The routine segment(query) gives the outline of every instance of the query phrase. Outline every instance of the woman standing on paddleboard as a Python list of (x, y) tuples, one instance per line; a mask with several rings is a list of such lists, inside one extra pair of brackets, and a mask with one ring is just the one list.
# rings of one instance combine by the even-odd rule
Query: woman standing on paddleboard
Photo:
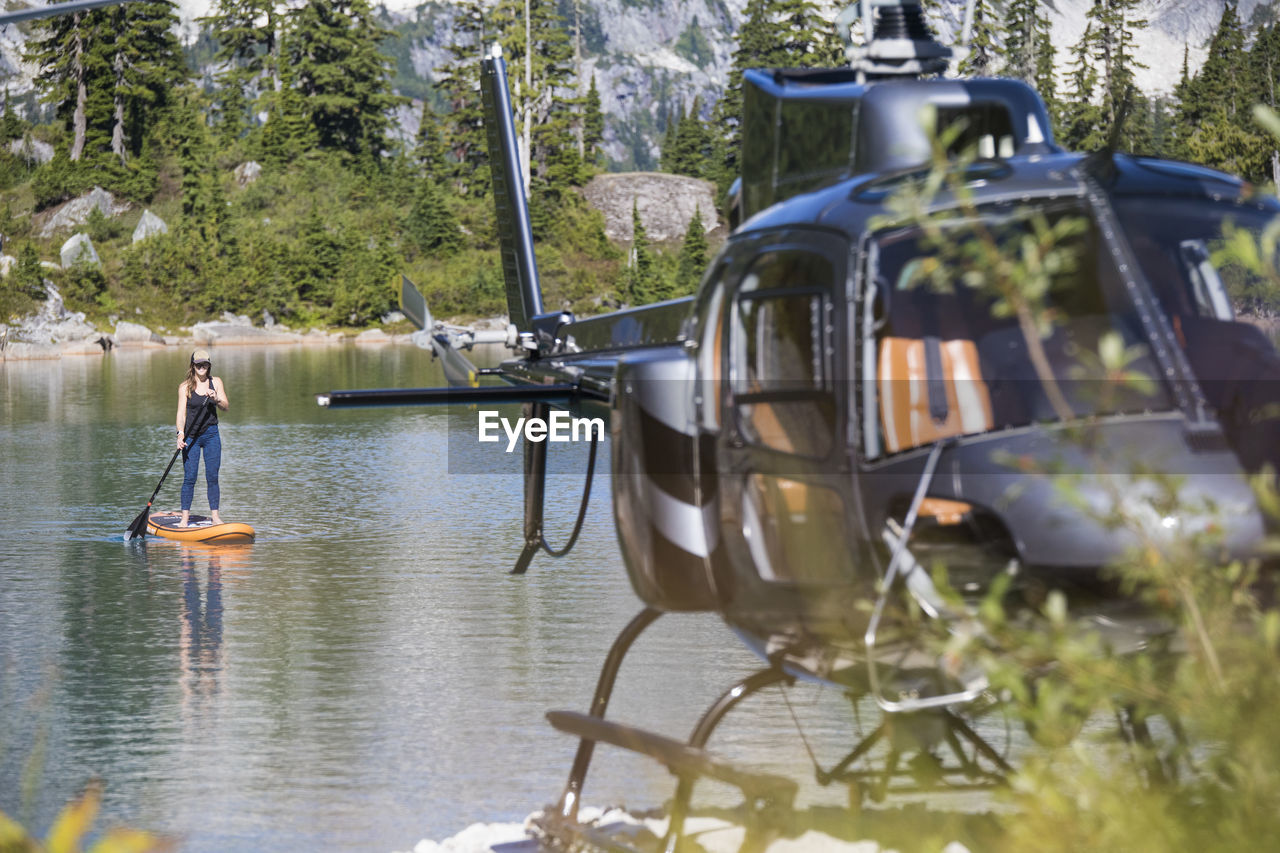
[[(228, 411), (229, 401), (221, 379), (212, 376), (209, 352), (199, 349), (192, 353), (186, 377), (178, 387), (177, 430), (177, 447), (183, 449), (184, 477), (181, 493), (181, 527), (187, 527), (199, 469), (200, 455), (204, 456), (207, 493), (212, 523), (222, 524), (219, 513), (220, 493), (218, 480), (221, 458), (221, 445), (217, 424), (217, 409)], [(209, 412), (202, 418), (200, 413), (207, 408)]]

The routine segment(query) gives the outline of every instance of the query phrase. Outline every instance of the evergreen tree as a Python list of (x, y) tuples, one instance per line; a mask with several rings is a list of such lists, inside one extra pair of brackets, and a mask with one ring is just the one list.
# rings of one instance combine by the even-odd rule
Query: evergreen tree
[(1011, 0), (1006, 11), (1007, 27), (1003, 50), (1003, 71), (1006, 75), (1035, 86), (1037, 82), (1038, 52), (1040, 45), (1038, 37), (1039, 0)]
[[(1096, 0), (1087, 15), (1090, 23), (1086, 38), (1091, 51), (1100, 91), (1098, 132), (1104, 144), (1111, 136), (1114, 128), (1124, 112), (1127, 121), (1142, 111), (1141, 97), (1134, 84), (1134, 74), (1137, 69), (1147, 67), (1135, 58), (1133, 44), (1136, 31), (1146, 27), (1146, 20), (1137, 18), (1135, 10), (1139, 0)], [(1118, 145), (1123, 150), (1133, 150), (1141, 145), (1141, 136), (1124, 127)]]
[(660, 171), (669, 172), (675, 172), (672, 163), (676, 152), (677, 134), (682, 116), (677, 116), (676, 110), (673, 108), (667, 111), (666, 123), (663, 133), (663, 139), (661, 144), (659, 166)]
[(1061, 143), (1070, 150), (1095, 150), (1105, 144), (1106, 138), (1102, 130), (1103, 121), (1101, 110), (1093, 101), (1098, 87), (1098, 76), (1091, 59), (1092, 29), (1088, 24), (1081, 39), (1072, 49), (1072, 63), (1068, 72), (1068, 91), (1061, 110), (1060, 123), (1058, 136)]
[(415, 141), (414, 158), (425, 176), (433, 182), (441, 181), (447, 177), (446, 151), (441, 122), (428, 100), (424, 98), (419, 126)]
[(204, 116), (199, 110), (195, 92), (189, 92), (186, 101), (180, 105), (180, 134), (178, 155), (182, 171), (182, 231), (197, 236), (203, 245), (211, 248), (217, 244), (222, 224), (226, 216), (225, 199), (213, 161), (213, 144)]
[(628, 265), (625, 267), (620, 289), (622, 298), (634, 306), (646, 304), (656, 301), (659, 297), (660, 284), (656, 266), (656, 260), (638, 211), (638, 205), (633, 200), (633, 240)]
[(1046, 104), (1050, 117), (1056, 121), (1062, 110), (1062, 105), (1058, 95), (1056, 77), (1056, 51), (1052, 43), (1049, 19), (1045, 16), (1037, 16), (1035, 37), (1036, 45), (1035, 68), (1033, 84)]
[[(490, 17), (508, 62), (513, 85), (512, 100), (523, 162), (531, 175), (537, 174), (547, 184), (546, 189), (558, 195), (580, 180), (580, 169), (573, 166), (578, 149), (573, 130), (577, 119), (572, 98), (572, 47), (565, 26), (553, 0), (500, 0)], [(530, 15), (525, 15), (526, 2)]]
[(462, 248), (462, 237), (457, 221), (449, 207), (444, 194), (435, 180), (428, 178), (419, 182), (419, 190), (413, 206), (404, 224), (404, 229), (423, 253), (443, 258)]
[(584, 103), (582, 125), (583, 131), (584, 161), (593, 166), (598, 165), (601, 157), (604, 134), (604, 118), (601, 108), (601, 102), (594, 73), (591, 78), (590, 86)]
[(1179, 123), (1190, 130), (1186, 142), (1186, 153), (1189, 159), (1257, 180), (1265, 175), (1267, 144), (1253, 128), (1251, 109), (1255, 87), (1251, 85), (1248, 57), (1245, 50), (1245, 33), (1233, 3), (1227, 3), (1217, 29), (1210, 42), (1208, 55), (1198, 75), (1186, 86)]
[(696, 209), (691, 219), (679, 254), (675, 285), (676, 295), (692, 294), (696, 289), (707, 263), (707, 253), (708, 247), (700, 209)]
[(671, 138), (669, 153), (664, 147), (663, 155), (664, 170), (676, 174), (700, 178), (706, 177), (712, 150), (711, 134), (699, 116), (700, 108), (700, 100), (695, 98), (691, 109), (686, 112), (682, 110), (680, 119), (676, 124), (674, 134), (668, 134)]
[(490, 181), (479, 79), (480, 60), (486, 48), (487, 33), (484, 8), (479, 0), (463, 0), (457, 4), (453, 25), (454, 35), (448, 46), (451, 60), (437, 70), (437, 88), (448, 104), (448, 113), (442, 117), (442, 135), (449, 155), (448, 164), (455, 190), (461, 194), (486, 193)]
[(999, 54), (1003, 37), (1001, 26), (990, 0), (975, 0), (973, 15), (973, 26), (969, 53), (959, 65), (959, 72), (962, 76), (985, 77), (994, 75), (999, 63)]
[(724, 93), (717, 106), (717, 120), (716, 131), (718, 145), (724, 153), (722, 172), (723, 189), (739, 172), (740, 139), (743, 99), (743, 74), (747, 69), (776, 67), (779, 58), (770, 13), (769, 0), (748, 0), (744, 13), (744, 21), (737, 34), (736, 45)]
[(235, 86), (242, 96), (246, 89), (277, 92), (281, 89), (279, 38), (281, 34), (283, 13), (275, 0), (215, 0), (212, 15), (199, 19), (201, 24), (209, 27), (217, 36), (218, 49), (214, 59), (226, 66), (218, 76), (219, 88)]
[(143, 153), (152, 129), (170, 103), (170, 94), (180, 88), (187, 75), (180, 45), (173, 34), (177, 21), (174, 4), (166, 0), (144, 0), (121, 6), (46, 19), (27, 46), (27, 59), (38, 64), (37, 84), (72, 138), (66, 161), (71, 164), (62, 177), (63, 189), (73, 193), (87, 184), (99, 183), (137, 198), (148, 198), (155, 189), (156, 167), (153, 162), (131, 162)]
[(267, 119), (260, 135), (259, 155), (264, 162), (279, 167), (286, 166), (318, 148), (318, 137), (314, 126), (307, 115), (306, 103), (302, 94), (293, 84), (292, 67), (288, 65), (281, 68), (282, 85), (280, 91), (265, 93), (261, 100), (267, 114)]
[[(1280, 25), (1273, 23), (1263, 27), (1258, 33), (1249, 55), (1251, 101), (1263, 104), (1274, 110), (1280, 105), (1280, 95), (1277, 91), (1277, 79), (1280, 75)], [(1269, 135), (1261, 134), (1260, 138), (1264, 144), (1260, 153), (1266, 164), (1265, 168), (1272, 183), (1280, 186), (1280, 150)]]
[(297, 86), (306, 99), (306, 112), (315, 128), (321, 148), (343, 151), (356, 157), (377, 158), (388, 148), (387, 133), (391, 123), (391, 110), (402, 100), (390, 91), (391, 61), (377, 50), (379, 43), (391, 34), (376, 22), (367, 0), (310, 0), (292, 12), (288, 51)]

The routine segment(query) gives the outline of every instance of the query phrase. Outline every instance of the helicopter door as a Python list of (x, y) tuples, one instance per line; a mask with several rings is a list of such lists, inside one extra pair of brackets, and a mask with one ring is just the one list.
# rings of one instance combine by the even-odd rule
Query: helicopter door
[(846, 469), (839, 402), (841, 337), (846, 246), (829, 236), (788, 233), (771, 246), (766, 240), (748, 265), (729, 304), (724, 432), (721, 444), (726, 545), (738, 551), (733, 564), (738, 567), (740, 587), (781, 584), (803, 586), (848, 583), (854, 562), (848, 538), (848, 491), (841, 471)]

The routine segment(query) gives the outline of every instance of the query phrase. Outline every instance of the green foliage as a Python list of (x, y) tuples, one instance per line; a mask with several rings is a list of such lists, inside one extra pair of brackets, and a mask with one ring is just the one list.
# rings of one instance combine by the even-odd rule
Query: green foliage
[(695, 291), (707, 264), (708, 245), (700, 209), (696, 209), (687, 229), (678, 257), (678, 262), (674, 288), (676, 296), (690, 294)]
[(95, 246), (100, 246), (117, 237), (122, 233), (122, 227), (117, 219), (106, 217), (99, 208), (95, 205), (90, 211), (86, 221), (86, 232)]
[(446, 256), (459, 250), (462, 245), (462, 235), (457, 222), (440, 187), (432, 179), (421, 179), (419, 183), (419, 191), (404, 225), (404, 230), (414, 241), (421, 252), (440, 257)]
[[(100, 808), (103, 787), (100, 781), (91, 781), (80, 796), (65, 806), (55, 820), (42, 844), (30, 836), (20, 824), (0, 812), (0, 850), (16, 853), (77, 853), (89, 835)], [(89, 853), (159, 853), (174, 849), (173, 841), (154, 834), (117, 826), (109, 830), (98, 840), (89, 847)]]
[(714, 52), (695, 15), (690, 23), (677, 39), (672, 50), (678, 55), (686, 59), (699, 68), (706, 68), (714, 59)]

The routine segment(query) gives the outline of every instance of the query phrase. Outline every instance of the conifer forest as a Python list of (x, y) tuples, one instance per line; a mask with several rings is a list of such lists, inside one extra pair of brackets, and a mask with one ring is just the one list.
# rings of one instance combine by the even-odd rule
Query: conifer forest
[[(579, 80), (572, 6), (541, 0), (463, 0), (455, 5), (448, 61), (432, 70), (433, 84), (396, 87), (395, 42), (402, 37), (367, 0), (217, 0), (199, 22), (199, 38), (185, 45), (178, 36), (177, 6), (167, 0), (148, 0), (20, 25), (27, 38), (24, 59), (37, 68), (39, 110), (8, 102), (0, 118), (0, 235), (16, 263), (0, 285), (0, 311), (6, 317), (35, 309), (51, 276), (70, 307), (103, 319), (112, 314), (138, 317), (142, 323), (182, 324), (224, 312), (271, 317), (294, 326), (365, 327), (397, 307), (394, 285), (402, 271), (427, 295), (437, 316), (490, 316), (505, 310), (478, 89), (479, 57), (489, 44), (501, 43), (513, 80), (513, 108), (527, 146), (531, 216), (548, 306), (566, 306), (583, 313), (692, 293), (715, 241), (709, 247), (703, 219), (693, 221), (684, 240), (652, 246), (637, 215), (634, 245), (618, 245), (605, 238), (603, 218), (584, 201), (579, 188), (610, 165), (603, 151), (604, 116), (595, 78)], [(1070, 150), (1093, 150), (1112, 142), (1122, 151), (1184, 159), (1232, 172), (1263, 186), (1280, 177), (1278, 143), (1253, 118), (1253, 106), (1276, 106), (1280, 79), (1280, 22), (1242, 19), (1230, 2), (1194, 74), (1184, 57), (1182, 74), (1172, 93), (1145, 95), (1133, 83), (1140, 61), (1133, 39), (1145, 27), (1136, 0), (1096, 0), (1076, 44), (1052, 44), (1045, 0), (978, 0), (972, 50), (959, 69), (961, 75), (1019, 77), (1034, 86), (1049, 105), (1057, 141)], [(843, 65), (843, 48), (833, 27), (811, 0), (748, 0), (727, 82), (717, 101), (694, 100), (656, 119), (661, 134), (660, 170), (713, 182), (721, 198), (736, 175), (742, 70), (751, 68)], [(135, 219), (93, 216), (85, 227), (102, 257), (101, 264), (51, 272), (41, 260), (55, 259), (65, 234), (41, 238), (40, 215), (98, 185), (129, 202)], [(159, 213), (169, 232), (132, 244), (127, 223), (134, 221), (145, 207)], [(416, 140), (404, 141), (393, 132), (396, 110), (422, 104)], [(38, 163), (22, 155), (14, 140), (33, 139), (53, 147), (51, 160)], [(250, 160), (262, 165), (260, 178), (243, 186), (233, 171)]]

